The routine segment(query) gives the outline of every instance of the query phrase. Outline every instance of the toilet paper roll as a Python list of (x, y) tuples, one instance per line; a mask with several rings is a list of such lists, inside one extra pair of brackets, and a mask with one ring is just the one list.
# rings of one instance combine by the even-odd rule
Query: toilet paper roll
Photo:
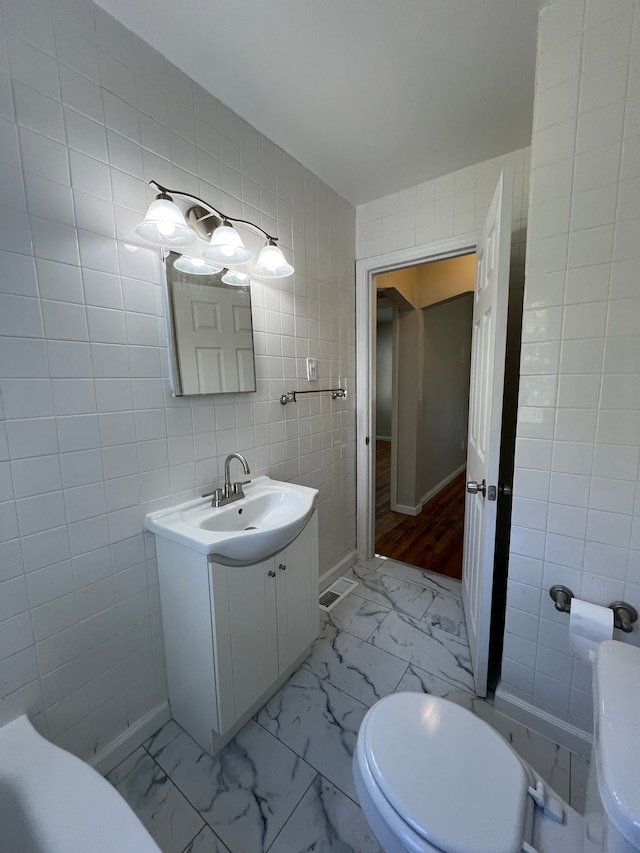
[(592, 663), (595, 659), (595, 655), (597, 647), (601, 641), (612, 639), (614, 626), (614, 614), (610, 608), (573, 598), (571, 604), (569, 628), (570, 646), (571, 651), (581, 660)]

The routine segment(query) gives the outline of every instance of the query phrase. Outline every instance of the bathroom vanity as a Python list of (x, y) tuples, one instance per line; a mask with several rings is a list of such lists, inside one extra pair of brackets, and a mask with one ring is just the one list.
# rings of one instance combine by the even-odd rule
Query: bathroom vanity
[[(252, 535), (259, 542), (260, 527), (274, 529), (288, 520), (282, 507), (287, 500), (276, 495), (277, 488), (290, 486), (258, 477), (254, 491), (248, 486), (245, 499), (222, 511), (211, 510), (209, 501), (197, 501), (147, 516), (147, 528), (155, 532), (169, 696), (173, 718), (210, 754), (215, 754), (278, 689), (306, 657), (319, 630), (318, 593), (318, 543), (317, 514), (313, 508), (316, 491), (299, 486), (290, 487), (311, 493), (297, 526), (302, 530), (289, 529), (287, 546), (261, 561), (234, 565), (236, 553), (242, 553), (243, 539)], [(204, 546), (195, 533), (191, 544), (185, 535), (185, 518), (193, 518), (193, 508), (205, 515), (211, 527), (236, 528), (237, 547)], [(266, 485), (275, 496), (269, 511), (252, 512), (251, 501), (260, 500), (261, 487)], [(163, 520), (177, 515), (180, 519), (172, 526), (161, 527)], [(213, 548), (226, 552), (221, 556), (204, 552)], [(244, 530), (242, 518), (252, 521)]]

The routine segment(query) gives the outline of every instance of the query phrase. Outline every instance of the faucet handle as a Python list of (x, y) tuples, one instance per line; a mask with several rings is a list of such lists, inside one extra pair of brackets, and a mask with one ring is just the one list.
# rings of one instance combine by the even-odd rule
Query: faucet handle
[(242, 486), (252, 483), (250, 479), (245, 481), (238, 481), (234, 482), (233, 486), (233, 490), (234, 494), (242, 494), (243, 492)]

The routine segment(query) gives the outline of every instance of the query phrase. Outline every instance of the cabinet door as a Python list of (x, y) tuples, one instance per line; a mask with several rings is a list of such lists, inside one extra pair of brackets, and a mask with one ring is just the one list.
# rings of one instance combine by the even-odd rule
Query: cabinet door
[(220, 733), (224, 733), (267, 689), (278, 676), (277, 641), (274, 622), (275, 606), (275, 581), (273, 559), (257, 565), (230, 567), (213, 564), (215, 627), (219, 684)]
[(277, 623), (279, 672), (284, 671), (313, 641), (317, 637), (319, 629), (318, 587), (317, 521), (315, 513), (301, 534), (282, 552), (275, 557), (277, 580)]

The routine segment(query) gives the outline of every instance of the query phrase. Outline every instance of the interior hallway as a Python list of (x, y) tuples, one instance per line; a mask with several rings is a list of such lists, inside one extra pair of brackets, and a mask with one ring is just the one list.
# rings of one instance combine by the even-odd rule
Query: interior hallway
[(417, 567), (460, 580), (462, 576), (465, 488), (465, 472), (459, 475), (424, 506), (421, 513), (414, 517), (390, 511), (390, 467), (391, 443), (387, 441), (376, 441), (376, 506), (375, 549), (376, 553)]

